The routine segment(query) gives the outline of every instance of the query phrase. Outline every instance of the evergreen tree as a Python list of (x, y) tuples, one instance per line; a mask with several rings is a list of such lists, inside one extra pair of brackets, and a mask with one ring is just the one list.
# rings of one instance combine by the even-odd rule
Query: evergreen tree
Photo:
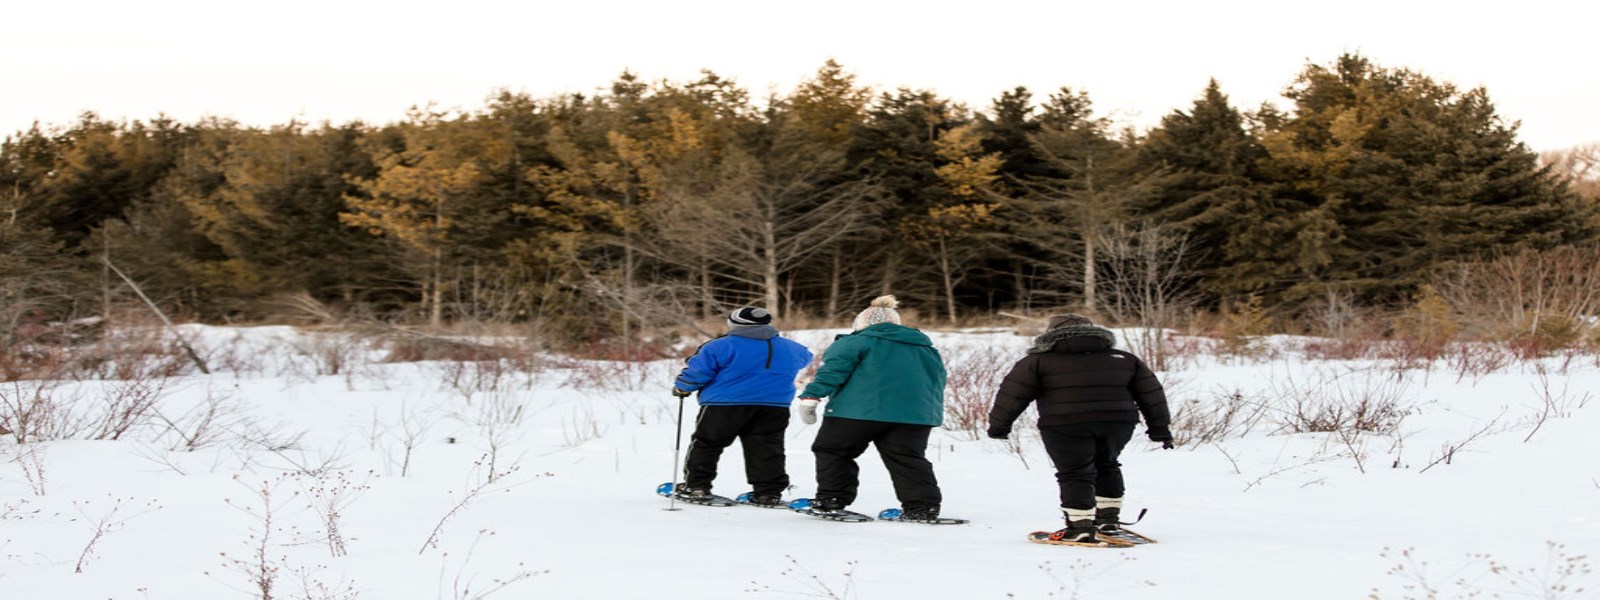
[(1033, 105), (1032, 93), (1024, 87), (1017, 87), (992, 101), (990, 114), (977, 114), (977, 128), (983, 139), (983, 147), (986, 152), (999, 154), (1002, 159), (1001, 172), (1010, 177), (1032, 177), (1048, 174), (1048, 168), (1033, 148), (1032, 137), (1039, 132), (1042, 125), (1033, 113), (1038, 108)]
[(874, 178), (889, 195), (890, 202), (878, 218), (875, 227), (893, 236), (858, 250), (872, 256), (876, 265), (880, 293), (896, 292), (905, 295), (921, 295), (931, 299), (939, 296), (937, 283), (929, 275), (928, 264), (910, 261), (908, 251), (913, 248), (901, 234), (908, 220), (922, 219), (946, 197), (947, 191), (936, 170), (939, 163), (938, 141), (945, 132), (971, 122), (965, 107), (939, 97), (932, 92), (902, 88), (893, 93), (882, 94), (868, 110), (866, 122), (858, 129), (849, 153), (849, 160), (860, 166), (863, 176)]
[(33, 171), (26, 187), (32, 218), (55, 233), (66, 251), (77, 252), (92, 230), (108, 219), (120, 216), (137, 200), (148, 196), (152, 188), (173, 166), (185, 136), (182, 125), (161, 117), (147, 124), (139, 121), (124, 125), (104, 121), (92, 113), (85, 113), (73, 127), (49, 137), (36, 128), (25, 134), (19, 144), (19, 160), (33, 163), (24, 168)]
[[(142, 203), (128, 221), (134, 228), (164, 230), (166, 249), (187, 257), (173, 263), (189, 266), (196, 285), (228, 297), (261, 300), (288, 293), (308, 293), (320, 300), (353, 300), (359, 291), (382, 287), (382, 275), (393, 276), (372, 238), (341, 225), (339, 214), (346, 209), (344, 196), (356, 192), (352, 180), (374, 176), (368, 153), (360, 146), (364, 134), (358, 125), (312, 129), (296, 122), (264, 130), (242, 129), (229, 122), (213, 122), (201, 127), (178, 167), (149, 202)], [(191, 217), (194, 226), (218, 251), (185, 240), (167, 221), (180, 216), (166, 203), (177, 203)], [(237, 311), (263, 308), (246, 303), (229, 307)], [(124, 245), (137, 248), (137, 239), (129, 239)]]
[[(98, 262), (108, 249), (93, 237), (96, 231), (147, 197), (171, 168), (188, 135), (188, 129), (166, 118), (115, 125), (87, 112), (71, 128), (47, 131), (36, 125), (0, 146), (0, 189), (4, 189), (5, 251), (17, 262), (10, 266), (32, 274), (12, 283), (16, 288), (13, 308), (32, 306), (27, 310), (59, 319), (85, 310), (104, 311), (102, 291), (110, 284), (104, 281), (94, 286), (94, 275), (103, 271)], [(39, 252), (58, 253), (45, 259)]]
[(1329, 67), (1309, 65), (1285, 95), (1296, 103), (1292, 117), (1271, 123), (1262, 137), (1270, 156), (1267, 166), (1283, 186), (1281, 194), (1307, 208), (1291, 219), (1296, 247), (1290, 299), (1319, 296), (1331, 286), (1350, 287), (1377, 301), (1399, 300), (1433, 270), (1486, 247), (1541, 247), (1587, 239), (1595, 235), (1593, 216), (1557, 178), (1539, 166), (1536, 155), (1515, 139), (1515, 126), (1502, 123), (1483, 88), (1463, 92), (1406, 69), (1384, 69), (1357, 55), (1344, 55)]
[[(765, 131), (772, 136), (783, 135), (791, 143), (814, 149), (810, 154), (832, 158), (849, 151), (853, 139), (860, 134), (873, 98), (873, 90), (859, 85), (854, 74), (845, 71), (839, 63), (830, 59), (809, 79), (800, 83), (792, 94), (783, 98), (774, 98), (764, 124)], [(813, 294), (822, 298), (822, 315), (835, 318), (855, 309), (845, 307), (845, 299), (867, 296), (882, 283), (870, 261), (873, 256), (859, 250), (885, 234), (881, 222), (872, 218), (859, 218), (830, 238), (831, 242), (821, 249), (819, 259), (800, 266), (810, 273), (818, 288)], [(847, 170), (829, 175), (835, 179), (819, 185), (878, 185), (869, 172)], [(875, 203), (868, 205), (847, 207), (854, 215), (874, 214), (882, 208)], [(876, 192), (859, 198), (879, 198)]]
[(943, 132), (935, 144), (939, 162), (934, 172), (944, 187), (943, 196), (923, 214), (909, 216), (901, 221), (901, 234), (930, 258), (937, 267), (945, 302), (947, 321), (955, 323), (958, 315), (956, 289), (968, 277), (970, 265), (983, 257), (988, 240), (996, 226), (993, 214), (998, 205), (990, 199), (989, 192), (997, 185), (1002, 158), (998, 153), (982, 153), (981, 141), (975, 127), (969, 124)]
[(82, 265), (62, 253), (62, 244), (50, 230), (35, 226), (18, 216), (24, 208), (25, 198), (14, 189), (8, 194), (0, 192), (0, 354), (13, 345), (32, 335), (29, 330), (72, 316), (69, 310), (74, 292), (73, 279), (81, 279)]
[(794, 125), (804, 129), (803, 133), (817, 142), (843, 148), (849, 143), (853, 133), (862, 123), (865, 112), (872, 99), (871, 89), (858, 86), (855, 75), (847, 72), (836, 60), (828, 59), (813, 77), (801, 83), (792, 94), (783, 99)]
[(516, 245), (516, 253), (529, 263), (544, 265), (575, 303), (594, 305), (583, 296), (602, 299), (607, 313), (584, 312), (587, 323), (577, 326), (602, 338), (616, 333), (631, 348), (633, 329), (639, 322), (681, 317), (682, 310), (673, 315), (653, 314), (644, 298), (653, 291), (640, 272), (646, 267), (650, 204), (656, 200), (649, 182), (663, 163), (661, 152), (696, 145), (696, 140), (674, 140), (675, 134), (716, 132), (691, 125), (712, 118), (699, 111), (741, 111), (734, 107), (744, 102), (742, 91), (711, 73), (690, 86), (651, 85), (626, 72), (612, 86), (611, 93), (591, 99), (576, 96), (565, 98), (546, 109), (552, 119), (546, 145), (553, 161), (528, 169), (525, 175), (539, 192), (534, 202), (515, 206), (515, 210), (530, 217), (544, 232)]
[(506, 139), (499, 136), (480, 136), (473, 122), (464, 115), (451, 120), (446, 113), (415, 110), (400, 130), (405, 144), (400, 149), (378, 148), (373, 155), (379, 171), (373, 178), (354, 181), (361, 192), (344, 196), (349, 209), (339, 214), (341, 221), (389, 240), (403, 269), (411, 275), (423, 299), (430, 325), (442, 325), (447, 286), (454, 288), (459, 280), (456, 275), (462, 254), (472, 247), (467, 241), (484, 222), (466, 218), (477, 213), (477, 192), (483, 172), (480, 162), (502, 163), (510, 149)]
[(1136, 209), (1141, 218), (1183, 226), (1198, 258), (1195, 266), (1201, 271), (1203, 287), (1212, 294), (1225, 295), (1253, 292), (1261, 282), (1254, 274), (1271, 271), (1280, 258), (1270, 249), (1283, 241), (1272, 235), (1273, 228), (1260, 226), (1267, 216), (1283, 216), (1283, 210), (1273, 207), (1271, 188), (1256, 165), (1267, 155), (1258, 141), (1246, 129), (1246, 117), (1231, 106), (1214, 79), (1187, 112), (1177, 110), (1163, 118), (1160, 125), (1148, 134), (1138, 149), (1139, 168), (1148, 171), (1167, 171), (1164, 185), (1145, 203)]
[(1015, 178), (1020, 194), (1007, 202), (1006, 218), (1013, 234), (1032, 250), (1019, 257), (1037, 266), (1057, 289), (1070, 287), (1074, 279), (1085, 311), (1093, 312), (1097, 309), (1100, 271), (1097, 253), (1119, 226), (1129, 221), (1133, 209), (1162, 185), (1160, 173), (1141, 172), (1129, 141), (1111, 138), (1109, 120), (1095, 116), (1087, 93), (1064, 88), (1048, 98), (1038, 117), (1039, 130), (1030, 137), (1035, 153), (1042, 159), (1040, 175)]

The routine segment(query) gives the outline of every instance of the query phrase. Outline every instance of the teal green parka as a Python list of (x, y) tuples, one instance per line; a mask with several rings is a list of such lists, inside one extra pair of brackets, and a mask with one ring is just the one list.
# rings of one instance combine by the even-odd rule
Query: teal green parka
[(943, 419), (943, 399), (947, 374), (941, 358), (928, 336), (916, 329), (891, 323), (879, 323), (849, 334), (840, 335), (824, 353), (823, 361), (814, 378), (801, 393), (803, 398), (829, 398), (824, 410), (824, 416), (884, 422), (939, 426)]

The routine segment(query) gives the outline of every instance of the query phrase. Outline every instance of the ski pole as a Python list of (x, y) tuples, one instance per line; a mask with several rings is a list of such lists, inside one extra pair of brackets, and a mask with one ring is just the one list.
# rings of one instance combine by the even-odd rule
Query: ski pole
[(678, 396), (679, 403), (675, 439), (675, 445), (673, 463), (673, 471), (672, 475), (669, 479), (672, 483), (671, 493), (669, 496), (669, 506), (666, 510), (671, 511), (680, 510), (675, 508), (679, 475), (679, 459), (681, 448), (681, 434), (684, 406), (684, 400), (685, 396)]

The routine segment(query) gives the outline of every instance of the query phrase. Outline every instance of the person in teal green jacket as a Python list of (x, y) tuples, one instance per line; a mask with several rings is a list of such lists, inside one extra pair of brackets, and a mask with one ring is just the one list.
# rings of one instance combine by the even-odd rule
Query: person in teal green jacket
[(874, 445), (888, 470), (906, 520), (936, 519), (943, 499), (932, 466), (925, 455), (932, 428), (942, 425), (946, 372), (941, 358), (928, 336), (918, 330), (902, 325), (894, 296), (880, 296), (855, 318), (852, 333), (838, 336), (826, 352), (814, 379), (803, 389), (798, 407), (803, 423), (816, 423), (819, 399), (828, 398), (822, 424), (813, 443), (817, 473), (817, 493), (812, 506), (817, 511), (841, 511), (855, 500), (859, 484), (859, 469), (856, 459)]

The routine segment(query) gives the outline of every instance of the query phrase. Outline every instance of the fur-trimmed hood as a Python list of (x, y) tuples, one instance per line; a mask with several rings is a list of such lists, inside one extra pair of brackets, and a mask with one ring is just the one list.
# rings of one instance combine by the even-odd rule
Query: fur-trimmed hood
[(1058, 342), (1072, 338), (1081, 337), (1095, 338), (1105, 342), (1107, 348), (1114, 348), (1116, 344), (1116, 335), (1108, 329), (1091, 325), (1071, 325), (1049, 330), (1036, 337), (1032, 346), (1026, 352), (1032, 354), (1048, 352), (1054, 349)]

